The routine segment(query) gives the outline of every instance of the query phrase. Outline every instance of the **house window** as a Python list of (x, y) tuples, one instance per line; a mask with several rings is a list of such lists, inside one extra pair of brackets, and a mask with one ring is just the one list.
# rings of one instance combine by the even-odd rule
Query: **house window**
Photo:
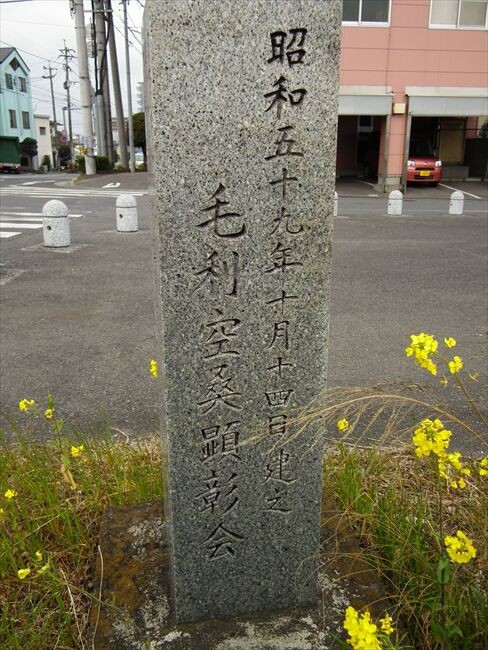
[(390, 0), (343, 0), (343, 15), (342, 19), (343, 23), (352, 24), (381, 24), (386, 25), (389, 23), (390, 9)]
[(430, 27), (475, 29), (486, 28), (488, 24), (488, 0), (431, 0), (430, 23)]
[(9, 109), (9, 118), (10, 128), (15, 129), (17, 128), (17, 123), (16, 114), (15, 110), (11, 109)]
[(45, 136), (46, 134), (46, 127), (40, 126), (40, 136)]
[(19, 76), (18, 78), (19, 84), (19, 88), (20, 92), (27, 92), (26, 78), (22, 77)]
[(12, 90), (13, 90), (13, 78), (11, 74), (7, 73), (5, 75), (6, 88)]
[(23, 128), (26, 129), (30, 129), (30, 124), (29, 113), (25, 111), (22, 111), (22, 120)]

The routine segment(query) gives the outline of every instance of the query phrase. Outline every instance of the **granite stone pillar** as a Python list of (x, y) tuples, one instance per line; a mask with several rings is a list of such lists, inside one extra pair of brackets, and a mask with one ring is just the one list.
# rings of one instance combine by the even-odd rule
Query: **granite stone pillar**
[(175, 0), (167, 4), (147, 2), (145, 13), (145, 46), (148, 111), (148, 144), (158, 282), (158, 307), (161, 336), (162, 433), (167, 452), (167, 514), (169, 518), (173, 591), (177, 621), (182, 622), (315, 604), (318, 556), (322, 450), (319, 423), (300, 420), (301, 413), (325, 391), (329, 316), (329, 276), (334, 189), (341, 4), (338, 0)]

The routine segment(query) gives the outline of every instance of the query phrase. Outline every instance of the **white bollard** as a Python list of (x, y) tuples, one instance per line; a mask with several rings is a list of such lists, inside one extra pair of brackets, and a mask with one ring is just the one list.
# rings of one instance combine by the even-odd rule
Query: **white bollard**
[(70, 245), (70, 226), (67, 206), (62, 202), (58, 200), (50, 200), (44, 205), (42, 210), (43, 218), (43, 241), (45, 247), (66, 247)]
[(116, 201), (116, 209), (117, 231), (122, 232), (134, 232), (138, 230), (138, 224), (137, 205), (135, 197), (130, 194), (120, 194)]
[(464, 199), (464, 194), (460, 191), (455, 191), (450, 195), (449, 212), (450, 215), (463, 215)]
[(339, 199), (337, 191), (335, 191), (334, 194), (334, 199), (333, 216), (336, 217), (338, 216), (338, 201)]
[(389, 193), (388, 204), (388, 210), (387, 215), (395, 215), (397, 216), (402, 214), (402, 210), (403, 196), (402, 192), (398, 190), (393, 190)]

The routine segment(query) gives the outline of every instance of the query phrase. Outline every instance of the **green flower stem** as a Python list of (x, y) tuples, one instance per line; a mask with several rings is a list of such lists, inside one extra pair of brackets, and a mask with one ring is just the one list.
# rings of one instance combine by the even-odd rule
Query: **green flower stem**
[[(465, 386), (463, 381), (460, 378), (457, 372), (452, 374), (454, 375), (454, 378), (461, 389), (471, 407), (475, 413), (488, 429), (488, 419), (484, 416), (475, 400), (468, 391)], [(446, 357), (439, 353), (435, 351), (434, 355), (443, 361), (449, 369), (449, 362)]]

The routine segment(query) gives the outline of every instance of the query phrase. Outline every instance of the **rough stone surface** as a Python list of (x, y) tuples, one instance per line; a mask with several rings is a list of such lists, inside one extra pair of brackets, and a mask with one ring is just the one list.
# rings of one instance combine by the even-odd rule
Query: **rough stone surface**
[(148, 146), (156, 256), (158, 260), (163, 400), (162, 430), (168, 450), (168, 479), (171, 567), (178, 622), (307, 605), (316, 601), (322, 450), (314, 441), (318, 424), (304, 426), (298, 416), (325, 390), (329, 315), (329, 273), (334, 181), (341, 4), (335, 0), (314, 3), (307, 0), (245, 0), (177, 0), (163, 12), (158, 2), (147, 3), (145, 14), (145, 52), (149, 90)]
[(161, 502), (154, 502), (111, 508), (103, 515), (100, 531), (100, 553), (94, 582), (96, 593), (101, 588), (101, 608), (94, 605), (91, 612), (89, 633), (85, 640), (97, 650), (141, 650), (163, 648), (179, 650), (331, 650), (341, 647), (339, 639), (346, 639), (342, 624), (346, 607), (351, 604), (359, 610), (367, 606), (377, 620), (389, 608), (382, 587), (369, 570), (343, 513), (336, 511), (332, 503), (323, 501), (318, 597), (313, 606), (309, 608), (178, 625), (174, 623), (174, 611), (170, 605), (169, 568), (166, 528)]
[(460, 191), (453, 191), (450, 197), (449, 208), (449, 214), (461, 215), (463, 214), (464, 200), (464, 194)]
[(42, 213), (43, 215), (43, 242), (45, 247), (50, 247), (54, 248), (61, 247), (66, 247), (70, 245), (70, 225), (67, 206), (62, 202), (58, 200), (49, 200), (43, 207)]

